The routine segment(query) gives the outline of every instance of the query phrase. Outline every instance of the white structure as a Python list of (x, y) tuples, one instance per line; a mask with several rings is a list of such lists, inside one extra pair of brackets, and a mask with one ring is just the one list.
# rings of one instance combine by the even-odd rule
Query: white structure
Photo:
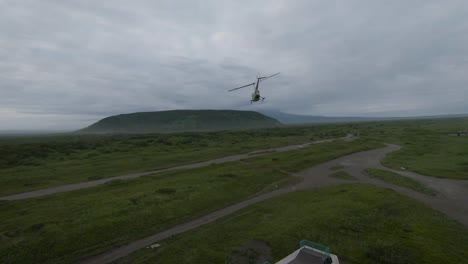
[(300, 242), (301, 247), (300, 248), (275, 264), (340, 264), (337, 256), (330, 253), (330, 249), (315, 243), (304, 240)]

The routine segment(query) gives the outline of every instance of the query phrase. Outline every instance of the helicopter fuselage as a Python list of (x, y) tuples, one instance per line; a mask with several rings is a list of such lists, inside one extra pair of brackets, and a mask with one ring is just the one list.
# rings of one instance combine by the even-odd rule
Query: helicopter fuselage
[(229, 92), (232, 91), (248, 87), (253, 86), (255, 86), (255, 89), (253, 93), (252, 94), (252, 98), (251, 103), (259, 101), (261, 98), (262, 102), (263, 102), (265, 98), (260, 95), (259, 86), (260, 81), (263, 81), (279, 74), (279, 72), (270, 76), (262, 77), (257, 77), (257, 81), (243, 86), (228, 90)]
[(253, 93), (252, 94), (252, 100), (250, 101), (255, 102), (259, 101), (261, 97), (260, 94), (259, 90), (257, 90)]
[(252, 94), (252, 98), (251, 102), (255, 102), (259, 101), (261, 97), (260, 94), (258, 87), (259, 85), (259, 80), (257, 80), (255, 90)]

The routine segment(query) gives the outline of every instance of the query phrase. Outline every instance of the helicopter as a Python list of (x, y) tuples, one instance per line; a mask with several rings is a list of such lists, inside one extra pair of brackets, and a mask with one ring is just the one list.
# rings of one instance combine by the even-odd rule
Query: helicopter
[(228, 90), (229, 92), (232, 91), (251, 86), (254, 86), (255, 84), (255, 89), (253, 93), (252, 92), (252, 97), (251, 104), (260, 100), (261, 98), (262, 102), (265, 100), (265, 97), (261, 97), (260, 94), (259, 87), (259, 83), (265, 80), (274, 76), (278, 75), (281, 72), (279, 72), (272, 75), (264, 77), (257, 77), (257, 81), (250, 84), (239, 87), (232, 89)]

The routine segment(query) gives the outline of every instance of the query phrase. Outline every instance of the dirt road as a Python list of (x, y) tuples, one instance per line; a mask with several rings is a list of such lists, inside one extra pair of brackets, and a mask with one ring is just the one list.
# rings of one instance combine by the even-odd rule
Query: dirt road
[(149, 175), (171, 171), (189, 169), (197, 168), (207, 166), (213, 164), (218, 164), (227, 162), (236, 161), (247, 158), (293, 150), (305, 147), (306, 146), (339, 140), (353, 140), (353, 135), (347, 135), (346, 137), (324, 140), (308, 143), (288, 146), (272, 149), (260, 150), (244, 154), (225, 157), (215, 159), (202, 162), (178, 166), (168, 168), (124, 175), (91, 181), (65, 185), (23, 193), (0, 197), (0, 200), (5, 200), (9, 201), (20, 200), (39, 197), (58, 193), (78, 190), (93, 187), (115, 180), (127, 180)]
[[(304, 181), (296, 185), (273, 191), (208, 214), (204, 216), (153, 235), (130, 243), (126, 245), (83, 260), (81, 263), (91, 264), (104, 263), (109, 263), (125, 256), (135, 251), (170, 237), (212, 222), (258, 202), (283, 194), (300, 190), (317, 188), (349, 182), (356, 182), (367, 183), (382, 187), (389, 188), (422, 202), (441, 212), (457, 220), (468, 228), (468, 190), (467, 185), (468, 181), (437, 179), (408, 172), (401, 173), (411, 177), (417, 179), (435, 189), (439, 194), (433, 197), (375, 179), (369, 178), (364, 172), (365, 169), (373, 167), (390, 170), (381, 165), (380, 160), (384, 158), (386, 154), (392, 151), (399, 150), (399, 146), (387, 144), (385, 148), (351, 154), (313, 167), (298, 174), (304, 177)], [(329, 177), (329, 175), (332, 171), (330, 168), (339, 165), (344, 166), (343, 170), (347, 171), (358, 179), (357, 181), (347, 181)]]
[[(341, 165), (344, 166), (344, 170), (357, 178), (359, 182), (372, 184), (378, 186), (392, 189), (400, 193), (413, 198), (437, 210), (458, 221), (468, 228), (468, 180), (458, 180), (437, 178), (421, 175), (413, 172), (393, 170), (383, 166), (380, 162), (388, 152), (399, 150), (400, 146), (387, 144), (387, 147), (383, 149), (357, 153), (339, 158), (335, 160), (313, 167), (300, 173), (300, 175), (304, 177), (304, 181), (294, 188), (301, 189), (306, 189), (345, 182), (342, 180), (334, 179), (327, 176), (332, 173), (330, 167)], [(433, 189), (437, 192), (436, 196), (431, 196), (373, 178), (371, 178), (363, 171), (368, 168), (378, 168), (395, 172), (401, 175), (412, 178), (424, 184)]]

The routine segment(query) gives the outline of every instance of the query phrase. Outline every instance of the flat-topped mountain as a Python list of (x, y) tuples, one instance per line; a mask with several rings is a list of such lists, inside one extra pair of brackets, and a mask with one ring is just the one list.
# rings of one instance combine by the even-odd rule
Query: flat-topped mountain
[(269, 127), (279, 126), (281, 123), (275, 119), (253, 111), (215, 110), (173, 110), (169, 111), (145, 112), (118, 115), (105, 118), (77, 132), (82, 133), (167, 133), (175, 132), (196, 131), (224, 130), (233, 129), (243, 129)]

